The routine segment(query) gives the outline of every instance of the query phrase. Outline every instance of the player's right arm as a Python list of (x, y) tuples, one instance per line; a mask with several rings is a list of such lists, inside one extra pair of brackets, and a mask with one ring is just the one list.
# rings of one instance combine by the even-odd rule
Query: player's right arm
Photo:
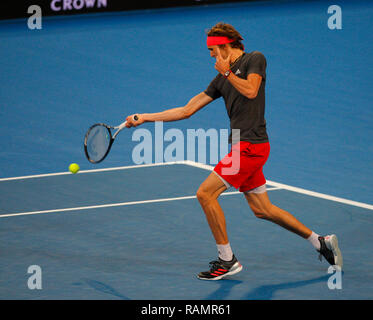
[[(173, 108), (157, 113), (151, 113), (137, 114), (131, 115), (127, 117), (127, 127), (138, 126), (145, 122), (149, 122), (162, 121), (167, 122), (172, 121), (176, 121), (188, 118), (208, 104), (214, 100), (205, 93), (201, 92), (192, 98), (185, 106), (181, 107)], [(134, 121), (132, 117), (136, 115), (138, 117), (138, 121)]]

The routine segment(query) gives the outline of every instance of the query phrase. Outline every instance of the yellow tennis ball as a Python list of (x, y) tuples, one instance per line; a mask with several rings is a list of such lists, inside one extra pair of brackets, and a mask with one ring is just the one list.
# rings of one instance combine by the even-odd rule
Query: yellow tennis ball
[(71, 163), (69, 167), (69, 171), (74, 174), (76, 174), (80, 169), (79, 165), (75, 163)]

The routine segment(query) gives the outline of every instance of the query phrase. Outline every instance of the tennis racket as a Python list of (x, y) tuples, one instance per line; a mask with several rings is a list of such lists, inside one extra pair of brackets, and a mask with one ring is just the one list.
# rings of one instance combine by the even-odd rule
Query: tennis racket
[[(108, 154), (115, 139), (119, 132), (125, 128), (127, 121), (126, 121), (119, 125), (115, 127), (102, 123), (98, 123), (91, 126), (88, 130), (85, 136), (84, 143), (84, 148), (85, 154), (88, 160), (92, 163), (98, 163), (104, 160)], [(134, 121), (138, 120), (138, 116), (134, 116)], [(112, 130), (116, 130), (113, 135)]]

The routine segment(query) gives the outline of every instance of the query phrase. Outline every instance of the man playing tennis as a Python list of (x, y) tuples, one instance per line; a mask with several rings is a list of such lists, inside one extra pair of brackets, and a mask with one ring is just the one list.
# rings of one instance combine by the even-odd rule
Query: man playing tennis
[[(231, 134), (230, 141), (232, 145), (230, 154), (217, 164), (213, 171), (201, 185), (197, 192), (197, 198), (206, 216), (209, 225), (216, 242), (219, 256), (217, 260), (210, 262), (210, 270), (198, 274), (198, 279), (209, 280), (218, 280), (241, 271), (242, 267), (232, 251), (228, 238), (224, 213), (218, 201), (220, 194), (232, 186), (243, 193), (255, 216), (271, 221), (309, 241), (318, 252), (332, 265), (336, 265), (342, 268), (343, 262), (336, 235), (320, 236), (298, 221), (294, 216), (271, 203), (266, 190), (266, 180), (263, 174), (262, 169), (269, 155), (270, 147), (266, 130), (266, 122), (264, 117), (265, 105), (266, 60), (263, 54), (256, 51), (245, 53), (242, 42), (243, 38), (234, 27), (228, 24), (218, 23), (207, 32), (207, 46), (211, 56), (216, 59), (215, 68), (219, 73), (212, 81), (206, 90), (196, 95), (184, 106), (167, 110), (162, 112), (149, 114), (136, 114), (138, 120), (134, 122), (133, 115), (127, 117), (127, 127), (137, 126), (145, 122), (164, 121), (174, 121), (188, 118), (205, 106), (220, 97), (224, 98), (228, 115), (230, 119)], [(239, 167), (231, 165), (238, 159)], [(235, 135), (239, 131), (239, 136)]]

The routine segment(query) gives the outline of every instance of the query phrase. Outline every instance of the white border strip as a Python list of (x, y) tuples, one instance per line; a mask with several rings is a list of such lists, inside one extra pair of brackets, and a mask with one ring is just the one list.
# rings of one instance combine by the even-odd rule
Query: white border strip
[[(273, 181), (267, 180), (267, 184), (282, 189), (315, 197), (333, 201), (359, 207), (366, 209), (373, 210), (373, 205), (359, 202), (346, 199), (329, 195), (324, 194), (308, 190), (279, 183)], [(212, 171), (214, 167), (207, 165), (194, 162), (190, 161), (185, 161), (184, 164)]]
[[(315, 197), (359, 207), (370, 210), (373, 210), (373, 205), (341, 198), (312, 191), (279, 183), (273, 181), (267, 180), (267, 184), (282, 189)], [(212, 166), (188, 160), (184, 160), (186, 161), (182, 161), (159, 163), (145, 164), (128, 166), (108, 168), (97, 169), (89, 170), (81, 170), (78, 174), (99, 172), (130, 169), (149, 167), (169, 165), (178, 164), (182, 164), (191, 166), (207, 170), (212, 171), (214, 167)], [(36, 175), (24, 176), (20, 177), (2, 178), (1, 177), (0, 182), (5, 181), (20, 180), (25, 179), (40, 178), (52, 176), (67, 175), (72, 174), (69, 172), (59, 172), (61, 173), (56, 173)]]
[(268, 184), (276, 187), (290, 191), (307, 195), (332, 201), (347, 204), (353, 206), (360, 207), (366, 209), (373, 210), (373, 205), (368, 204), (355, 201), (338, 197), (333, 196), (320, 193), (300, 188), (296, 187), (294, 187), (279, 183), (267, 180)]
[[(149, 167), (160, 166), (178, 164), (185, 164), (183, 163), (185, 162), (182, 161), (178, 162), (157, 163), (149, 164), (145, 164), (119, 167), (105, 168), (98, 169), (84, 170), (79, 171), (78, 174), (89, 173), (102, 172), (109, 171), (122, 170)], [(21, 180), (26, 179), (41, 178), (54, 176), (69, 175), (73, 173), (69, 172), (50, 173), (48, 174), (31, 175), (27, 176), (12, 177), (6, 178), (0, 178), (0, 182), (6, 181)]]
[[(170, 198), (157, 199), (138, 201), (127, 202), (107, 204), (102, 205), (86, 206), (81, 207), (67, 208), (47, 210), (15, 213), (0, 214), (0, 218), (18, 216), (33, 215), (47, 213), (52, 213), (63, 212), (76, 211), (94, 209), (114, 207), (144, 204), (162, 202), (174, 201), (181, 200), (194, 199), (197, 197), (195, 196), (186, 196)], [(221, 194), (223, 196), (241, 194), (241, 192), (237, 191), (231, 192), (225, 192)], [(273, 187), (275, 188), (268, 188), (267, 191), (277, 190), (279, 188)]]

